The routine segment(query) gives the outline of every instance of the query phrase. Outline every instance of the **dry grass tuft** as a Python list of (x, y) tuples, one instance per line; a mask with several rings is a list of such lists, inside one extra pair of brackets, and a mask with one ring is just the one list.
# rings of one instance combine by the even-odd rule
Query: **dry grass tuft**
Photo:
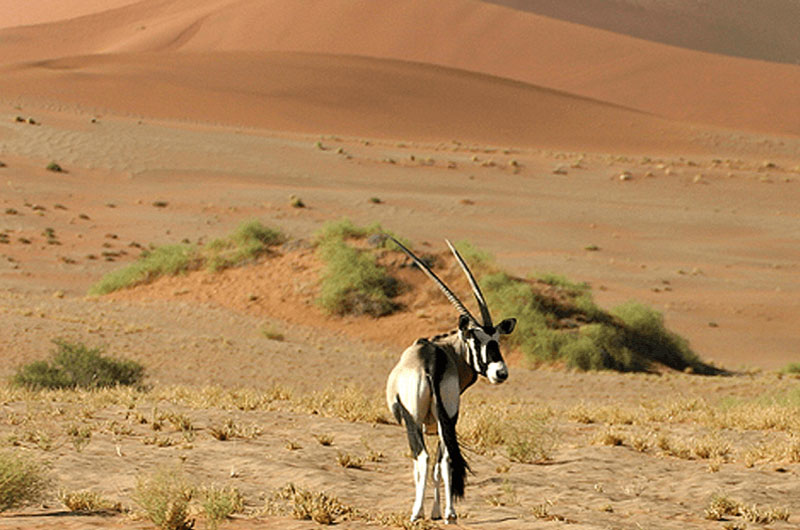
[(343, 468), (356, 469), (363, 469), (364, 459), (360, 457), (352, 455), (353, 454), (342, 452), (337, 453), (337, 464)]
[(790, 516), (789, 510), (784, 507), (769, 506), (765, 507), (754, 504), (746, 504), (719, 493), (713, 495), (704, 512), (706, 519), (715, 520), (723, 520), (729, 517), (741, 517), (745, 520), (757, 524), (769, 524), (776, 521), (788, 521)]
[(115, 512), (121, 512), (122, 508), (121, 504), (117, 502), (113, 502), (105, 498), (100, 494), (91, 490), (69, 491), (64, 490), (59, 492), (59, 499), (71, 512), (92, 513)]
[(625, 444), (625, 439), (622, 433), (612, 428), (607, 428), (598, 433), (594, 440), (596, 444), (612, 446), (621, 446)]
[(323, 446), (329, 446), (333, 445), (333, 436), (329, 434), (314, 434), (313, 437)]
[(290, 515), (297, 520), (312, 520), (320, 524), (327, 525), (334, 524), (337, 518), (350, 519), (358, 517), (358, 512), (353, 508), (342, 503), (337, 499), (323, 492), (316, 492), (302, 488), (290, 483), (274, 492), (266, 501), (265, 512), (271, 515)]

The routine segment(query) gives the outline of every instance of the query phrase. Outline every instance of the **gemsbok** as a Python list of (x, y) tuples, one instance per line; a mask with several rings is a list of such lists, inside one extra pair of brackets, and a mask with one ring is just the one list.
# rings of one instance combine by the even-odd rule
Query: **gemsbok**
[(405, 425), (411, 451), (414, 457), (415, 498), (411, 516), (412, 521), (423, 517), (423, 504), (428, 474), (428, 455), (423, 434), (439, 434), (433, 474), (434, 497), (431, 519), (442, 519), (440, 503), (439, 481), (443, 481), (445, 501), (444, 519), (447, 524), (456, 522), (454, 499), (463, 497), (468, 465), (462, 455), (456, 435), (456, 423), (458, 419), (460, 394), (475, 382), (479, 375), (486, 377), (492, 385), (502, 383), (508, 378), (508, 369), (501, 354), (498, 342), (501, 335), (511, 333), (516, 325), (516, 318), (506, 319), (494, 326), (485, 300), (472, 273), (456, 249), (446, 240), (448, 246), (468, 279), (480, 310), (482, 323), (478, 321), (452, 292), (425, 263), (399, 242), (391, 238), (441, 290), (460, 313), (457, 330), (430, 338), (421, 338), (405, 350), (388, 377), (386, 391), (387, 403), (399, 423)]

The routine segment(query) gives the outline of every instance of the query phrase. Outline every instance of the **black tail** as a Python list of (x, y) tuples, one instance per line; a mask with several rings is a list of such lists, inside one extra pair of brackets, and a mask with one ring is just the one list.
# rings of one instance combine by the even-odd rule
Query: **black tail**
[[(456, 428), (456, 424), (458, 417), (458, 412), (453, 418), (449, 417), (441, 399), (439, 388), (431, 380), (431, 385), (433, 389), (433, 393), (440, 429), (440, 434), (441, 440), (446, 448), (450, 458), (452, 473), (451, 484), (452, 492), (455, 498), (463, 498), (465, 490), (465, 485), (466, 473), (470, 468), (463, 456), (457, 439)], [(440, 456), (437, 450), (437, 461)]]

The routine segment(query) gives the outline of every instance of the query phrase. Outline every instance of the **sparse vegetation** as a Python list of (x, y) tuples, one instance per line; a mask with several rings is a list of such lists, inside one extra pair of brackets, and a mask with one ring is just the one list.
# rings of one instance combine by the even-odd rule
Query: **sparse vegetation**
[(46, 167), (47, 171), (58, 172), (64, 172), (64, 170), (61, 165), (60, 165), (54, 161), (51, 161)]
[(202, 254), (207, 267), (215, 271), (252, 262), (269, 252), (270, 248), (285, 242), (286, 238), (280, 231), (268, 227), (256, 220), (252, 220), (243, 223), (230, 235), (225, 238), (216, 239), (207, 244)]
[(195, 248), (189, 245), (181, 244), (161, 246), (149, 251), (144, 251), (137, 261), (123, 268), (105, 275), (100, 281), (92, 286), (89, 291), (89, 295), (103, 295), (114, 291), (152, 282), (161, 277), (181, 274), (198, 268), (202, 265)]
[(289, 515), (298, 520), (311, 520), (324, 525), (331, 525), (339, 518), (347, 519), (355, 517), (358, 513), (352, 507), (345, 505), (335, 498), (323, 492), (317, 492), (298, 487), (291, 483), (277, 490), (267, 499), (265, 510), (268, 514), (277, 515)]
[(724, 520), (729, 517), (741, 517), (746, 521), (758, 524), (769, 524), (776, 521), (788, 521), (790, 516), (789, 510), (783, 507), (764, 507), (753, 504), (745, 504), (738, 500), (733, 499), (723, 494), (718, 493), (713, 495), (704, 511), (706, 519), (715, 520)]
[(220, 441), (227, 441), (236, 438), (250, 439), (255, 438), (260, 434), (261, 429), (254, 425), (247, 427), (236, 423), (232, 418), (228, 418), (226, 421), (219, 425), (213, 425), (209, 427), (209, 432), (212, 437)]
[(3, 451), (0, 455), (0, 512), (19, 507), (35, 502), (41, 499), (49, 483), (42, 466), (19, 452)]
[(72, 442), (73, 446), (78, 452), (82, 452), (84, 448), (88, 445), (91, 440), (92, 434), (91, 428), (86, 425), (71, 424), (67, 428), (67, 434)]
[(215, 271), (252, 262), (270, 251), (270, 248), (283, 243), (287, 238), (279, 231), (265, 226), (257, 220), (243, 222), (230, 236), (214, 240), (201, 249), (189, 244), (166, 245), (143, 251), (139, 259), (126, 267), (108, 274), (90, 288), (89, 295), (99, 295), (152, 282), (163, 276), (173, 276), (206, 267)]
[(110, 387), (119, 385), (136, 386), (141, 384), (144, 376), (144, 367), (135, 361), (115, 359), (101, 355), (101, 349), (88, 347), (82, 344), (57, 339), (53, 341), (58, 346), (50, 361), (36, 361), (20, 368), (13, 379), (15, 384), (33, 389), (72, 389), (77, 388), (92, 389)]
[(498, 450), (503, 450), (511, 461), (529, 464), (545, 462), (550, 459), (558, 444), (558, 438), (552, 427), (547, 424), (548, 413), (518, 409), (511, 409), (506, 406), (492, 406), (483, 403), (480, 407), (464, 407), (463, 418), (459, 424), (460, 439), (470, 449), (480, 454), (491, 454)]

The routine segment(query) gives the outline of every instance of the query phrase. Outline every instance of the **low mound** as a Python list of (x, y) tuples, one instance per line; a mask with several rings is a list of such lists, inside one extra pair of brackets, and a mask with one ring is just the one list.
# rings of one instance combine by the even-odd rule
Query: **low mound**
[[(409, 344), (420, 336), (429, 336), (454, 326), (457, 314), (438, 290), (396, 249), (386, 248), (380, 236), (370, 240), (374, 248), (364, 242), (368, 231), (361, 231), (354, 240), (350, 231), (329, 231), (314, 246), (290, 242), (282, 252), (254, 265), (217, 272), (210, 282), (206, 272), (195, 272), (184, 276), (167, 278), (112, 295), (116, 299), (169, 299), (174, 297), (218, 304), (251, 314), (284, 320), (293, 323), (344, 331), (356, 338), (392, 344)], [(575, 284), (553, 275), (531, 280), (514, 278), (497, 269), (488, 255), (462, 242), (461, 251), (476, 273), (497, 320), (513, 315), (520, 321), (510, 343), (530, 362), (561, 363), (583, 370), (608, 369), (623, 371), (647, 371), (659, 366), (705, 374), (717, 374), (721, 371), (702, 362), (681, 337), (665, 329), (661, 315), (640, 304), (628, 303), (609, 313), (594, 305), (588, 286)], [(349, 303), (361, 288), (348, 272), (325, 264), (334, 246), (346, 247), (351, 263), (366, 261), (372, 272), (364, 277), (363, 293), (374, 303), (375, 277), (392, 278), (391, 303), (381, 312), (365, 311), (362, 304)], [(423, 254), (423, 259), (434, 264), (438, 275), (470, 306), (472, 301), (469, 288), (450, 253)], [(338, 305), (331, 307), (327, 285), (337, 270), (346, 284)], [(364, 314), (382, 315), (378, 319)]]

